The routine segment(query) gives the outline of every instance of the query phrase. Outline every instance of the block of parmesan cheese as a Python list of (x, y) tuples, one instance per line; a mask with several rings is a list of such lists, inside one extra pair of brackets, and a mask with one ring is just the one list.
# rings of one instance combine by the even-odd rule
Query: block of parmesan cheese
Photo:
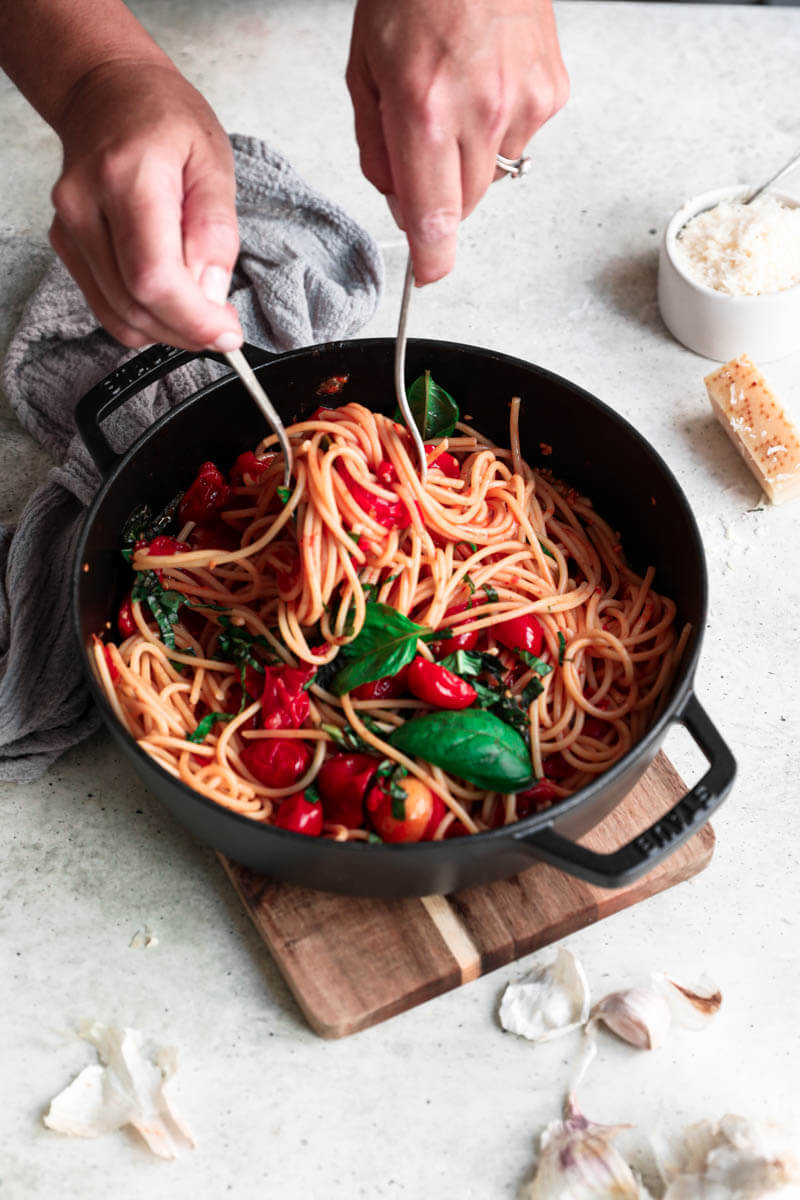
[(742, 354), (705, 377), (706, 388), (714, 412), (771, 502), (777, 504), (800, 495), (800, 436), (757, 368), (747, 355)]

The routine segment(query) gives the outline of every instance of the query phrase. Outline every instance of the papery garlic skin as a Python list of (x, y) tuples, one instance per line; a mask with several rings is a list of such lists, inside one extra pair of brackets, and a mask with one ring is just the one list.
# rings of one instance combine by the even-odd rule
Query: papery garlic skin
[(718, 1012), (722, 1003), (722, 993), (715, 983), (704, 975), (695, 985), (683, 985), (665, 974), (655, 973), (651, 976), (654, 984), (669, 1005), (674, 1025), (698, 1031), (703, 1030)]
[(588, 1019), (591, 1004), (589, 988), (582, 966), (571, 952), (562, 947), (553, 961), (536, 967), (520, 981), (508, 984), (503, 995), (499, 1011), (500, 1024), (507, 1031), (537, 1042), (548, 1041), (577, 1029)]
[(45, 1125), (58, 1132), (74, 1136), (97, 1137), (129, 1124), (137, 1129), (153, 1153), (163, 1158), (175, 1158), (181, 1151), (195, 1147), (194, 1138), (176, 1110), (171, 1084), (177, 1065), (175, 1050), (168, 1048), (160, 1050), (154, 1058), (145, 1051), (144, 1037), (137, 1029), (108, 1027), (98, 1022), (85, 1021), (81, 1024), (80, 1035), (95, 1046), (102, 1063), (88, 1065), (51, 1103), (43, 1119)]
[(797, 1200), (800, 1196), (800, 1159), (795, 1148), (797, 1140), (776, 1126), (729, 1114), (718, 1122), (704, 1121), (689, 1127), (683, 1135), (683, 1144), (674, 1162), (667, 1166), (660, 1162), (661, 1173), (669, 1184), (663, 1200), (759, 1200), (763, 1197)]
[(519, 1200), (651, 1200), (650, 1195), (612, 1144), (612, 1138), (627, 1126), (603, 1126), (591, 1122), (571, 1104), (564, 1120), (552, 1122), (541, 1135), (539, 1158), (534, 1178), (520, 1190)]
[(606, 995), (592, 1010), (591, 1016), (592, 1022), (601, 1022), (619, 1037), (636, 1048), (652, 1050), (663, 1044), (672, 1021), (670, 1007), (662, 994), (651, 988), (631, 988)]

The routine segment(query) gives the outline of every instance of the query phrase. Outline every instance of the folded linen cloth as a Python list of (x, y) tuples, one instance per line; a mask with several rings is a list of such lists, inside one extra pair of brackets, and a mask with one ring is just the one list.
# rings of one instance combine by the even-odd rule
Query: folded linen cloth
[[(73, 413), (76, 402), (92, 386), (133, 354), (101, 329), (76, 285), (60, 263), (54, 263), (26, 306), (3, 363), (2, 386), (22, 426), (52, 455), (57, 464), (28, 502), (16, 527), (0, 526), (0, 780), (27, 782), (40, 776), (60, 754), (92, 733), (100, 722), (83, 678), (71, 626), (69, 588), (72, 561), (82, 515), (101, 479), (75, 431)], [(354, 334), (375, 311), (383, 280), (382, 258), (372, 238), (335, 205), (313, 190), (276, 151), (256, 139), (232, 134), (241, 248), (230, 292), (247, 340), (277, 352)], [(103, 424), (113, 448), (123, 450), (166, 410), (219, 374), (221, 367), (209, 360), (196, 360), (142, 392)]]

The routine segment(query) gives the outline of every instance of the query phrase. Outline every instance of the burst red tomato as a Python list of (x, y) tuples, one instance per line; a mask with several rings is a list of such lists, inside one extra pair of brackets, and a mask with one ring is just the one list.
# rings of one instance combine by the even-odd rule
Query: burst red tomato
[(516, 798), (517, 814), (519, 819), (523, 819), (531, 813), (541, 811), (550, 807), (557, 798), (557, 793), (554, 785), (549, 778), (543, 778), (530, 788), (517, 794)]
[(322, 806), (319, 800), (312, 800), (308, 799), (305, 792), (299, 792), (285, 798), (280, 804), (272, 819), (274, 825), (285, 830), (310, 836), (319, 836), (322, 830), (323, 820)]
[(511, 618), (492, 626), (491, 631), (498, 642), (509, 649), (514, 650), (522, 650), (537, 656), (541, 653), (544, 642), (544, 633), (540, 623), (534, 614)]
[(413, 695), (427, 703), (442, 709), (459, 710), (470, 706), (477, 698), (477, 692), (469, 683), (453, 672), (420, 656), (412, 661), (408, 675), (408, 688)]
[(399, 698), (408, 692), (408, 676), (410, 664), (407, 664), (394, 675), (385, 677), (360, 685), (352, 690), (351, 697), (360, 700), (371, 700), (395, 698)]
[[(443, 451), (434, 461), (431, 465), (431, 468), (438, 467), (447, 476), (451, 478), (460, 478), (460, 466), (457, 459), (447, 451)], [(432, 444), (425, 444), (426, 453), (430, 454), (436, 447)]]
[(344, 825), (352, 829), (359, 828), (364, 822), (364, 801), (371, 781), (380, 762), (377, 757), (360, 753), (335, 753), (325, 758), (315, 781), (321, 798), (325, 817), (328, 821)]
[(241, 752), (242, 761), (253, 776), (261, 783), (268, 787), (279, 789), (291, 786), (307, 772), (313, 755), (307, 745), (299, 739), (287, 739), (265, 738), (250, 740)]
[(281, 666), (279, 667), (266, 667), (261, 700), (263, 724), (265, 729), (298, 728), (305, 722), (309, 712), (309, 699), (305, 686), (314, 675), (314, 668), (309, 666), (299, 668)]
[(275, 458), (275, 454), (269, 454), (260, 459), (251, 451), (245, 451), (237, 457), (230, 470), (230, 481), (237, 486), (246, 485), (248, 481), (245, 477), (249, 477), (250, 482), (256, 482), (259, 478), (269, 467)]
[[(431, 651), (436, 659), (444, 657), (459, 650), (469, 651), (475, 649), (479, 641), (480, 631), (477, 630), (451, 636), (430, 643)], [(471, 608), (471, 602), (466, 602), (446, 609), (445, 618), (454, 616)]]
[(215, 517), (221, 509), (227, 505), (230, 499), (230, 488), (219, 469), (214, 463), (209, 461), (202, 464), (197, 476), (182, 498), (179, 507), (179, 518), (181, 522), (192, 521), (199, 523), (204, 523)]

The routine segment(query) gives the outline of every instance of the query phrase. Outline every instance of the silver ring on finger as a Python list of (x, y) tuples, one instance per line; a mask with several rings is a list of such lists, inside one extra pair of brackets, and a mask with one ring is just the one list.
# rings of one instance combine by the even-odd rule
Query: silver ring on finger
[(530, 157), (524, 155), (514, 159), (502, 155), (498, 153), (495, 160), (498, 168), (506, 173), (512, 178), (519, 178), (526, 174), (530, 169), (531, 161)]

